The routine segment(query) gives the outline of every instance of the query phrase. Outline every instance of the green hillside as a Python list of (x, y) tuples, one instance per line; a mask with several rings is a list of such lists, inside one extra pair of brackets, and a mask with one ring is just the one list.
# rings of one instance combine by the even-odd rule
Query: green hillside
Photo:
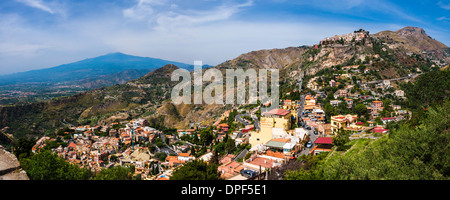
[[(448, 180), (450, 173), (450, 106), (448, 81), (450, 77), (448, 71), (428, 72), (422, 76), (413, 84), (409, 85), (409, 89), (419, 91), (408, 95), (410, 108), (414, 109), (413, 119), (403, 124), (391, 127), (391, 133), (376, 140), (360, 139), (349, 142), (344, 150), (339, 151), (335, 148), (331, 153), (323, 154), (313, 158), (309, 156), (301, 158), (305, 163), (300, 170), (286, 172), (286, 179), (291, 180), (361, 180), (432, 180), (441, 179)], [(430, 95), (429, 90), (436, 91)]]

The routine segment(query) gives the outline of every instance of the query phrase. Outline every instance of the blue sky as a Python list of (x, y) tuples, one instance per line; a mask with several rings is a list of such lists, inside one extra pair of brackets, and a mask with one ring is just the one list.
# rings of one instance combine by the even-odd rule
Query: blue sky
[(423, 27), (427, 34), (445, 44), (450, 46), (450, 0), (423, 1), (353, 0), (348, 1), (336, 0), (311, 0), (305, 1), (283, 0), (195, 0), (191, 1), (181, 0), (0, 0), (0, 74), (10, 73), (50, 67), (115, 52), (121, 52), (133, 55), (159, 58), (193, 64), (193, 60), (201, 60), (206, 64), (215, 65), (234, 58), (243, 53), (256, 50), (315, 44), (325, 37), (348, 33), (361, 28), (374, 33), (385, 30), (394, 31), (407, 26)]

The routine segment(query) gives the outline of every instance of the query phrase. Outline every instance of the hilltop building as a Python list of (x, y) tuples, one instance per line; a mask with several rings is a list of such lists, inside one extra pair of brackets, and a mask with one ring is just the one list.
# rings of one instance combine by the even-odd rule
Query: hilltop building
[(261, 120), (261, 130), (258, 132), (252, 132), (250, 138), (249, 143), (254, 147), (259, 144), (265, 144), (270, 140), (271, 140), (273, 136), (272, 132), (273, 132), (272, 128), (281, 128), (287, 131), (290, 129), (291, 125), (292, 114), (291, 111), (283, 109), (274, 109), (270, 111), (263, 113), (260, 122)]

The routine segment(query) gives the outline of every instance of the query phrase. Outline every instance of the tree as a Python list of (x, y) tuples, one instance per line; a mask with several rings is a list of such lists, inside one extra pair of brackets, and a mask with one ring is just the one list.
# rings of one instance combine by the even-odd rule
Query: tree
[(408, 83), (404, 89), (410, 103), (416, 106), (423, 106), (425, 107), (431, 105), (438, 105), (449, 99), (449, 95), (448, 88), (450, 88), (450, 70), (445, 70), (443, 71), (437, 71), (429, 72), (424, 74), (419, 77), (414, 85)]
[(236, 148), (235, 143), (233, 139), (229, 137), (225, 143), (225, 151), (226, 153), (230, 153), (234, 152), (234, 151)]
[(88, 169), (84, 169), (80, 168), (76, 165), (71, 164), (54, 154), (50, 151), (46, 150), (38, 153), (28, 158), (21, 160), (21, 164), (23, 168), (26, 172), (28, 176), (31, 180), (87, 180), (92, 176), (92, 172)]
[(203, 144), (208, 146), (213, 141), (214, 137), (213, 133), (212, 132), (212, 126), (211, 126), (206, 129), (201, 130), (200, 136), (200, 140)]
[(350, 141), (349, 137), (350, 135), (350, 131), (343, 130), (342, 126), (337, 133), (337, 134), (333, 139), (333, 145), (335, 145), (336, 146), (338, 151), (341, 151), (346, 149), (346, 144)]
[(355, 112), (358, 116), (359, 117), (363, 116), (367, 117), (367, 116), (369, 113), (367, 108), (364, 104), (360, 103), (361, 104), (357, 104), (354, 109), (354, 114)]
[(155, 158), (156, 158), (161, 161), (165, 161), (165, 160), (167, 156), (167, 154), (163, 152), (159, 152), (155, 154)]
[(132, 180), (134, 172), (134, 169), (130, 168), (132, 167), (115, 166), (110, 168), (105, 168), (100, 171), (95, 177), (94, 179), (97, 180)]
[(220, 180), (220, 174), (217, 169), (218, 169), (218, 165), (216, 164), (209, 164), (209, 166), (206, 162), (198, 160), (194, 160), (192, 161), (187, 163), (182, 166), (175, 171), (173, 173), (171, 180)]
[(378, 118), (375, 118), (375, 123), (376, 121), (377, 125), (382, 125), (383, 123), (380, 117), (376, 117)]
[(209, 163), (214, 164), (219, 164), (219, 156), (217, 152), (218, 151), (213, 150), (215, 151), (212, 151), (212, 156), (209, 162)]
[(35, 142), (35, 140), (22, 137), (17, 140), (14, 145), (14, 149), (13, 151), (17, 158), (21, 159), (22, 158), (26, 158), (32, 155), (32, 147), (34, 146)]

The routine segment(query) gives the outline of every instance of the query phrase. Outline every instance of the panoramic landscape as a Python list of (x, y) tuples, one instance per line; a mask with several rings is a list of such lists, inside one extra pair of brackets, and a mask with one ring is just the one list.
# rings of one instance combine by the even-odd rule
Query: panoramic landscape
[[(450, 53), (449, 16), (443, 16), (450, 8), (450, 1), (428, 2), (425, 12), (435, 18), (418, 18), (420, 5), (405, 7), (388, 1), (373, 5), (365, 1), (334, 1), (326, 7), (322, 1), (310, 3), (244, 1), (202, 2), (154, 1), (67, 2), (44, 0), (11, 0), (0, 3), (0, 59), (0, 180), (304, 180), (449, 180), (450, 170)], [(12, 48), (27, 31), (36, 31), (31, 39)], [(261, 80), (266, 80), (264, 70), (270, 71), (270, 86), (262, 91)], [(179, 94), (179, 86), (188, 97), (181, 104), (173, 97)], [(229, 75), (229, 71), (244, 74), (243, 80)], [(266, 26), (278, 28), (278, 35), (268, 30)], [(187, 75), (183, 79), (173, 75), (181, 71)], [(209, 95), (222, 101), (208, 102)], [(261, 97), (266, 92), (272, 95), (270, 100)], [(92, 6), (102, 12), (89, 11), (88, 6)], [(314, 21), (310, 24), (302, 22), (303, 18)], [(312, 10), (322, 16), (311, 17)], [(267, 24), (257, 20), (262, 15)], [(283, 26), (297, 26), (301, 31)], [(202, 99), (195, 101), (199, 90)], [(344, 11), (353, 11), (353, 15), (345, 15)], [(108, 11), (117, 15), (110, 19)], [(244, 28), (251, 25), (256, 31)], [(272, 5), (273, 11), (264, 10)], [(252, 91), (257, 98), (252, 101)], [(198, 74), (204, 77), (197, 81)]]

